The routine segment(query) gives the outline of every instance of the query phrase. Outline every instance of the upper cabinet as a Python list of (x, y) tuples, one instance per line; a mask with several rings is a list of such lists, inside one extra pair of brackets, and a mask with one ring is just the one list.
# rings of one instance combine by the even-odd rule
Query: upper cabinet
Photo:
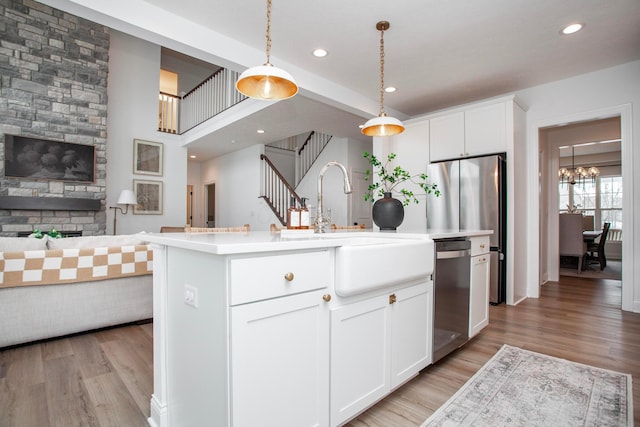
[(431, 162), (480, 155), (505, 151), (507, 138), (506, 105), (505, 101), (497, 103), (479, 106), (441, 116), (437, 116), (430, 119), (430, 136), (429, 141)]
[(465, 128), (464, 124), (465, 116), (464, 112), (459, 112), (434, 118), (429, 121), (429, 127), (430, 131), (429, 135), (430, 161), (435, 161), (463, 157), (466, 150), (465, 145)]

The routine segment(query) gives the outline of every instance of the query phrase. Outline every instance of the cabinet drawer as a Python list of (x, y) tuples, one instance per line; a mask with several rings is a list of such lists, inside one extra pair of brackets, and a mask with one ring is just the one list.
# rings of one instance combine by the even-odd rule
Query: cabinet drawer
[(332, 274), (329, 250), (320, 251), (245, 258), (233, 258), (229, 261), (230, 283), (230, 304), (235, 305), (304, 292), (329, 286)]
[(477, 237), (470, 237), (471, 245), (471, 256), (473, 256), (490, 252), (490, 240), (489, 236), (481, 236)]

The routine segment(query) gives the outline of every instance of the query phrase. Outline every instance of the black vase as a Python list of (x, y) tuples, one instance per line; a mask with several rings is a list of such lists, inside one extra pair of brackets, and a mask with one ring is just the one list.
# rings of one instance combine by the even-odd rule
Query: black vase
[(402, 222), (404, 218), (404, 208), (402, 203), (398, 200), (392, 197), (391, 198), (391, 193), (384, 193), (383, 198), (376, 201), (373, 206), (372, 214), (374, 223), (382, 230), (395, 230)]

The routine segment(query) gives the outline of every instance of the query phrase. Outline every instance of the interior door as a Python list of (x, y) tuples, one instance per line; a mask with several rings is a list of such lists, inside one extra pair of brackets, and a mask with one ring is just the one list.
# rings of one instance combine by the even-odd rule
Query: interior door
[(364, 200), (364, 195), (371, 181), (366, 181), (364, 172), (353, 171), (351, 179), (352, 183), (352, 193), (350, 196), (350, 207), (349, 218), (351, 224), (365, 224), (365, 228), (372, 228), (373, 225), (371, 215), (372, 207), (372, 203)]
[(205, 185), (206, 203), (206, 227), (215, 227), (215, 183)]
[(190, 226), (191, 226), (193, 221), (193, 185), (187, 185), (186, 210), (186, 224)]

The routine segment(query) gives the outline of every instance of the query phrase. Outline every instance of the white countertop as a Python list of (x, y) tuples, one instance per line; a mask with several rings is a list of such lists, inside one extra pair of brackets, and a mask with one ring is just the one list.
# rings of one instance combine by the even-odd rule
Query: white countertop
[(317, 234), (303, 232), (293, 233), (286, 231), (284, 233), (264, 231), (217, 233), (143, 233), (137, 234), (141, 239), (153, 243), (214, 254), (238, 254), (262, 252), (315, 249), (343, 246), (353, 243), (354, 239), (360, 238), (409, 239), (438, 239), (471, 236), (479, 236), (493, 234), (492, 230), (468, 230), (464, 231), (442, 230), (427, 230), (412, 232), (385, 232), (369, 230), (362, 231), (358, 230), (350, 231), (340, 231)]

